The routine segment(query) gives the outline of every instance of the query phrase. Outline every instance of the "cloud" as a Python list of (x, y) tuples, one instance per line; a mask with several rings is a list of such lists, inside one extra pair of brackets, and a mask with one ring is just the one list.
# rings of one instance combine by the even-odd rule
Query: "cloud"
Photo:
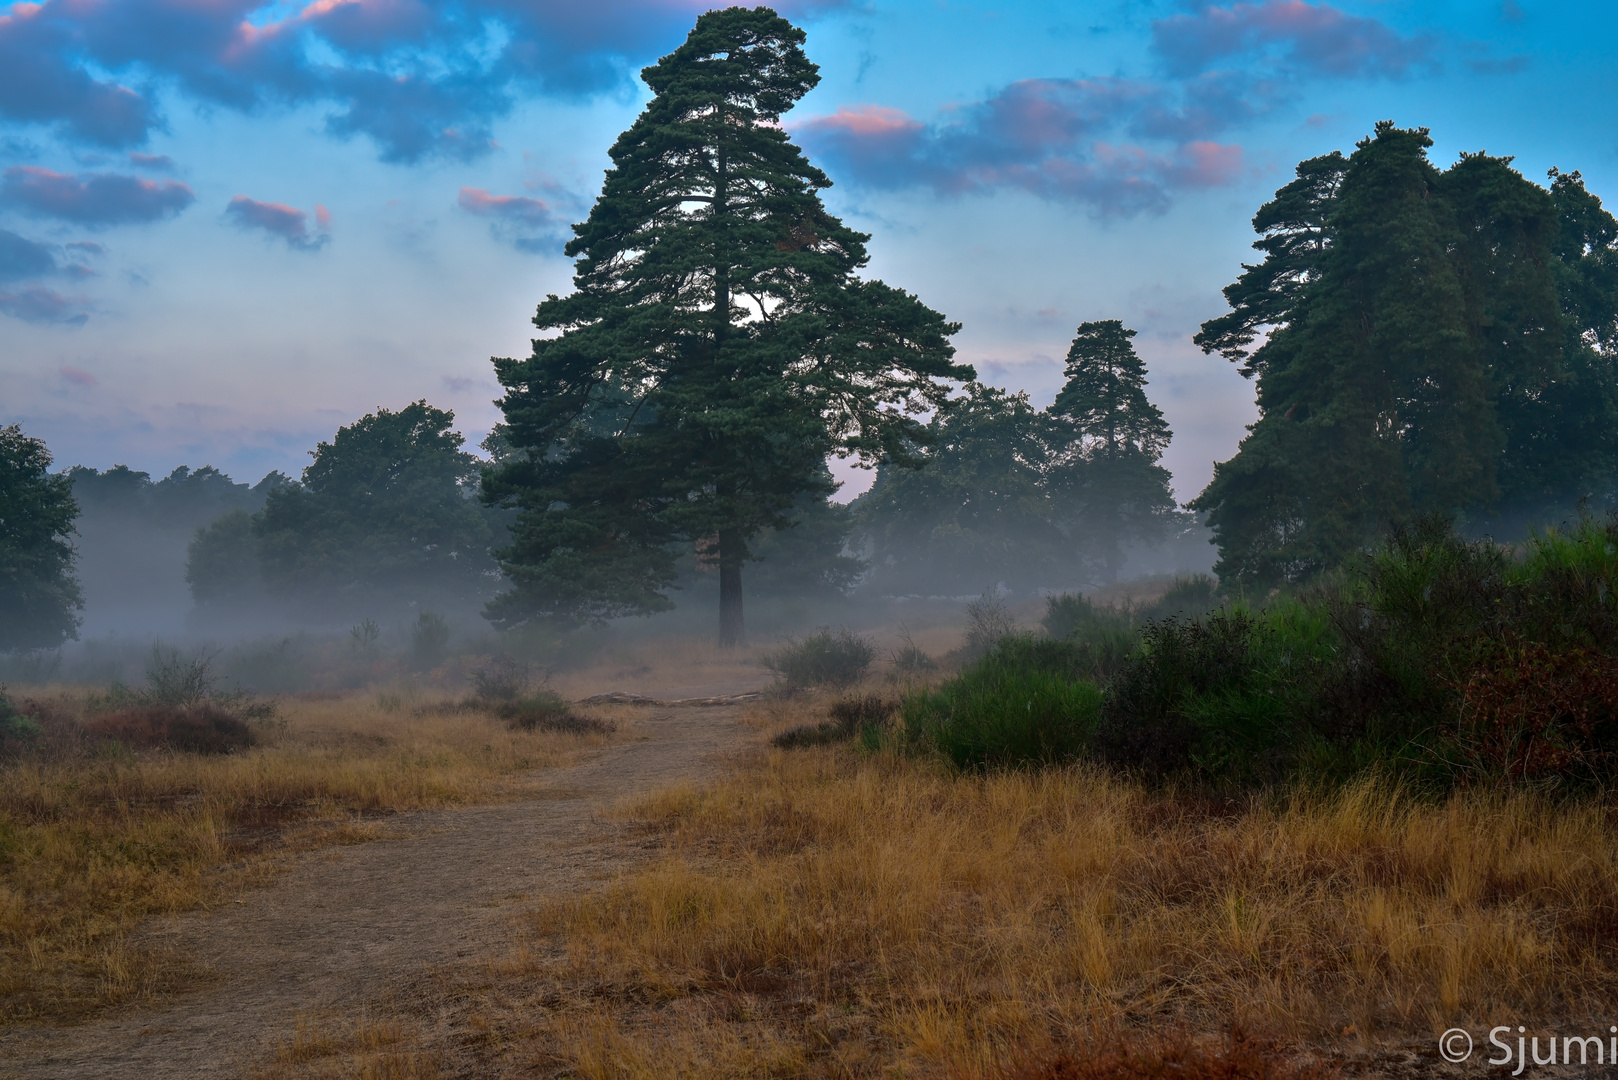
[(81, 387), (90, 388), (96, 386), (98, 382), (97, 378), (92, 374), (75, 367), (68, 365), (60, 368), (59, 373), (65, 381)]
[(95, 226), (149, 222), (181, 212), (196, 199), (190, 187), (177, 181), (152, 181), (125, 175), (106, 173), (89, 174), (80, 177), (31, 166), (16, 166), (6, 169), (0, 179), (0, 202), (30, 211), (35, 214)]
[[(292, 248), (309, 251), (319, 250), (331, 239), (326, 233), (312, 234), (308, 227), (308, 213), (284, 204), (258, 201), (239, 194), (233, 198), (225, 210), (226, 217), (243, 230), (259, 229), (282, 239)], [(322, 230), (330, 219), (328, 214), (322, 224)]]
[(481, 188), (461, 187), (456, 203), (463, 211), (491, 219), (491, 232), (498, 237), (509, 241), (520, 250), (533, 254), (559, 254), (569, 233), (567, 221), (555, 204), (539, 199), (522, 196), (494, 195)]
[[(175, 87), (197, 101), (250, 112), (267, 105), (333, 104), (327, 130), (338, 136), (364, 135), (375, 141), (384, 160), (409, 163), (429, 157), (471, 158), (490, 150), (489, 123), (509, 110), (519, 94), (585, 95), (622, 88), (639, 65), (676, 46), (710, 0), (468, 0), (452, 4), (412, 0), (317, 0), (304, 6), (264, 6), (260, 0), (47, 0), (14, 4), (0, 20), (0, 119), (47, 125), (78, 141), (113, 148), (137, 147), (163, 122), (143, 81)], [(780, 8), (792, 16), (841, 5), (839, 0), (802, 0)]]
[(0, 292), (0, 313), (29, 322), (47, 324), (83, 325), (88, 319), (85, 299), (78, 297), (68, 297), (38, 285), (24, 288), (17, 292)]
[(152, 103), (136, 90), (113, 81), (95, 78), (87, 72), (80, 56), (85, 28), (84, 12), (75, 12), (71, 3), (56, 2), (40, 5), (24, 3), (13, 4), (8, 13), (0, 16), (0, 117), (16, 121), (48, 125), (77, 140), (115, 148), (140, 144), (159, 121)]
[(41, 277), (55, 272), (58, 268), (55, 257), (49, 246), (29, 240), (15, 233), (0, 229), (0, 282), (6, 282)]
[[(1167, 88), (1148, 82), (1110, 78), (1070, 80), (1033, 79), (1012, 83), (986, 100), (949, 110), (938, 123), (925, 124), (896, 109), (873, 105), (849, 108), (795, 125), (805, 143), (839, 164), (861, 182), (881, 189), (926, 185), (943, 194), (960, 194), (1016, 187), (1047, 199), (1083, 204), (1101, 216), (1119, 216), (1166, 210), (1175, 191), (1228, 184), (1242, 175), (1242, 148), (1208, 139), (1252, 110), (1239, 92), (1204, 95), (1195, 108), (1186, 108)], [(1164, 144), (1148, 148), (1131, 139)]]
[(1192, 13), (1172, 16), (1152, 22), (1152, 48), (1173, 75), (1191, 76), (1223, 61), (1240, 59), (1247, 67), (1259, 57), (1295, 75), (1345, 77), (1376, 76), (1398, 78), (1430, 63), (1434, 42), (1429, 36), (1403, 37), (1379, 20), (1347, 14), (1326, 3), (1311, 4), (1301, 0), (1265, 0), (1261, 3), (1238, 3), (1227, 6), (1205, 6)]
[(168, 173), (173, 172), (175, 168), (175, 162), (168, 155), (153, 155), (141, 153), (129, 153), (129, 160), (131, 165), (152, 171)]

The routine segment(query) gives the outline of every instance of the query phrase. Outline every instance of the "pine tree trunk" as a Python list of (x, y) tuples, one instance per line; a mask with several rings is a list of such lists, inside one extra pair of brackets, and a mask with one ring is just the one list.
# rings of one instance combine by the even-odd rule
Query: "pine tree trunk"
[(727, 648), (744, 646), (746, 642), (743, 610), (741, 542), (739, 536), (732, 530), (721, 530), (719, 535), (720, 571), (720, 646)]

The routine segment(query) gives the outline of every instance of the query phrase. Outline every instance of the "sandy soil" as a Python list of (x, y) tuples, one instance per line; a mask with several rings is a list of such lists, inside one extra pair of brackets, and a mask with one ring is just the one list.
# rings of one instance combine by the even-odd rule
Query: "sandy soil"
[[(545, 790), (524, 802), (398, 816), (388, 821), (381, 842), (320, 851), (301, 858), (269, 887), (243, 893), (214, 911), (181, 916), (147, 931), (212, 973), (205, 988), (145, 1009), (115, 1011), (87, 1025), (62, 1029), (15, 1029), (0, 1036), (0, 1075), (31, 1078), (191, 1078), (240, 1076), (265, 1062), (293, 1036), (300, 1017), (356, 1013), (405, 990), (420, 978), (466, 959), (498, 934), (513, 910), (525, 900), (584, 887), (631, 863), (645, 850), (625, 828), (603, 818), (602, 812), (626, 796), (713, 774), (724, 756), (755, 736), (737, 722), (737, 708), (625, 709), (622, 739), (569, 768), (542, 774)], [(710, 693), (737, 692), (754, 686), (704, 686)]]

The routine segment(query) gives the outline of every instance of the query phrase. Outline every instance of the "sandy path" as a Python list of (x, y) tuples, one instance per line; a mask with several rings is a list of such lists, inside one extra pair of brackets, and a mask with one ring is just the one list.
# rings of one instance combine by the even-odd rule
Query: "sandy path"
[(734, 708), (653, 709), (625, 725), (626, 738), (574, 766), (544, 776), (553, 786), (538, 797), (512, 804), (400, 815), (385, 841), (310, 853), (273, 884), (212, 912), (183, 916), (153, 930), (219, 976), (207, 990), (172, 999), (157, 1009), (123, 1011), (76, 1028), (12, 1030), (0, 1042), (0, 1074), (32, 1078), (178, 1078), (239, 1076), (262, 1062), (294, 1032), (298, 1016), (364, 1007), (434, 968), (453, 963), (492, 939), (516, 900), (583, 887), (636, 856), (625, 830), (601, 819), (600, 812), (626, 795), (712, 774), (718, 758), (745, 738)]

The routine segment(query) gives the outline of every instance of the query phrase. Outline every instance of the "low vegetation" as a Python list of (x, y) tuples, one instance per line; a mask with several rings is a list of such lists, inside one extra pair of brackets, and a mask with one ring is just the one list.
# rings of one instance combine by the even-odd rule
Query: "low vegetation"
[[(986, 1080), (1174, 1076), (1250, 1080), (1379, 1073), (1414, 1048), (1429, 1055), (1437, 1031), (1536, 1016), (1602, 1024), (1618, 1004), (1618, 963), (1606, 947), (1618, 883), (1618, 842), (1602, 804), (1475, 787), (1435, 800), (1380, 778), (1235, 801), (1139, 782), (1097, 765), (956, 772), (923, 755), (860, 751), (854, 743), (774, 751), (710, 787), (661, 792), (628, 809), (629, 819), (662, 841), (662, 856), (599, 890), (539, 906), (504, 952), (448, 989), (476, 1037), (447, 1039), (433, 1012), (404, 1020), (392, 1058), (441, 1061), (447, 1074), (528, 1071), (595, 1078), (926, 1075)], [(763, 707), (779, 729), (805, 728), (829, 703), (801, 697)]]
[(1075, 595), (1051, 599), (1044, 623), (1050, 637), (1005, 635), (943, 686), (909, 695), (898, 742), (912, 749), (936, 749), (960, 767), (1094, 759), (1145, 777), (1234, 790), (1303, 781), (1343, 782), (1374, 770), (1426, 789), (1478, 782), (1595, 789), (1611, 784), (1618, 761), (1618, 562), (1618, 521), (1584, 520), (1568, 531), (1539, 534), (1517, 549), (1462, 538), (1434, 519), (1400, 530), (1334, 577), (1305, 592), (1275, 596), (1260, 605), (1237, 599), (1216, 607), (1210, 581), (1181, 582), (1150, 607), (1103, 608)]
[(877, 656), (877, 649), (868, 639), (845, 628), (835, 629), (824, 627), (800, 639), (791, 638), (761, 656), (762, 664), (774, 674), (783, 688), (793, 690), (814, 687), (833, 687), (851, 685), (863, 677)]
[(322, 694), (278, 700), (273, 713), (209, 696), (205, 678), (188, 704), (160, 704), (162, 685), (100, 692), (45, 687), (0, 695), (0, 1022), (69, 1019), (105, 1004), (142, 998), (179, 986), (192, 976), (183, 962), (130, 935), (147, 918), (212, 904), (231, 890), (261, 881), (273, 868), (272, 854), (367, 838), (370, 818), (398, 811), (505, 797), (523, 788), (518, 775), (563, 760), (578, 738), (607, 729), (603, 721), (577, 715), (567, 724), (509, 723), (488, 709), (436, 709), (438, 694), (420, 691), (357, 695)]

